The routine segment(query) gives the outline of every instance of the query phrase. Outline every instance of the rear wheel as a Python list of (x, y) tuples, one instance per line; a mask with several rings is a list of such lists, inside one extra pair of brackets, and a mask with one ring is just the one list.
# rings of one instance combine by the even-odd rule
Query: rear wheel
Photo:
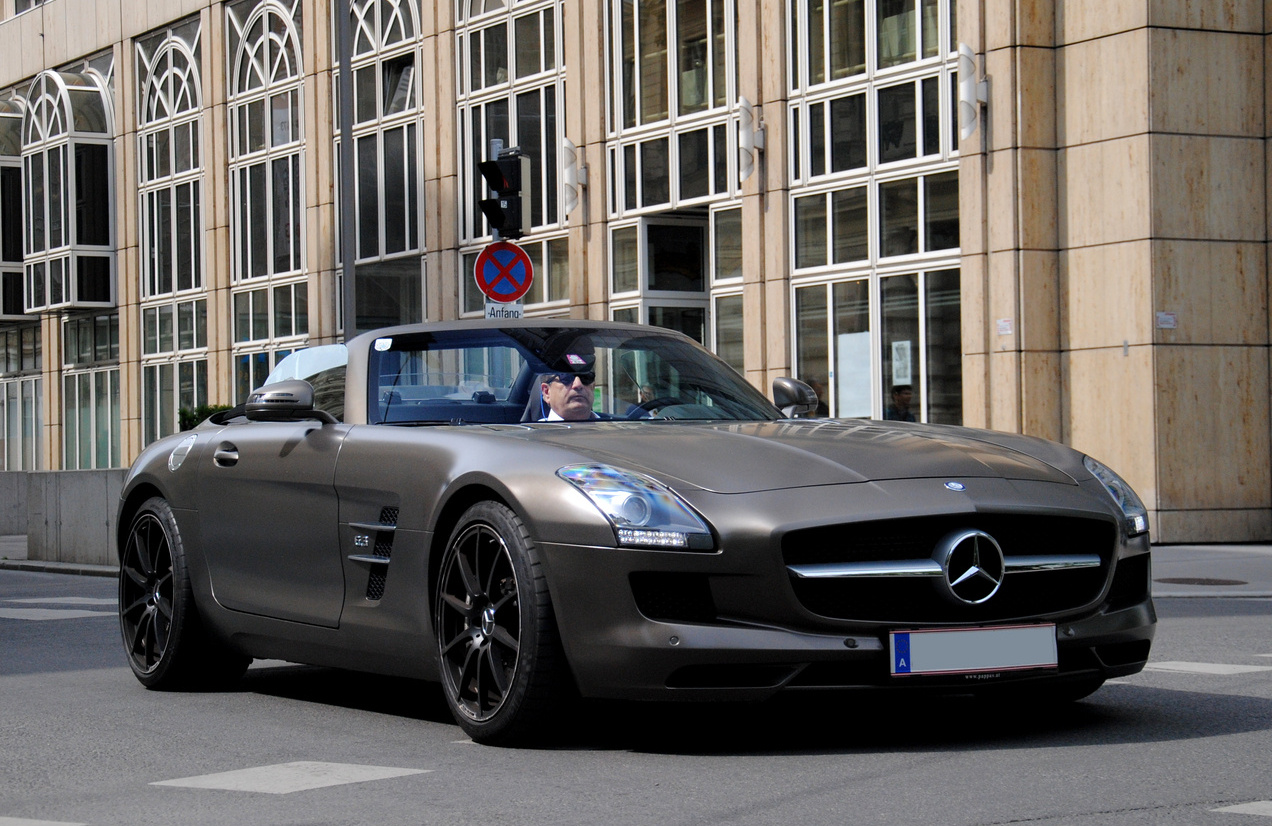
[(541, 734), (570, 687), (547, 585), (528, 530), (512, 510), (496, 502), (481, 502), (467, 510), (450, 536), (441, 564), (437, 585), (435, 626), (444, 693), (455, 719), (470, 737), (479, 742), (509, 744)]
[(124, 646), (133, 672), (142, 684), (159, 690), (225, 682), (239, 678), (251, 660), (232, 652), (208, 636), (201, 628), (186, 565), (184, 549), (176, 521), (168, 502), (157, 496), (146, 501), (132, 519), (121, 559), (119, 587), (119, 615)]

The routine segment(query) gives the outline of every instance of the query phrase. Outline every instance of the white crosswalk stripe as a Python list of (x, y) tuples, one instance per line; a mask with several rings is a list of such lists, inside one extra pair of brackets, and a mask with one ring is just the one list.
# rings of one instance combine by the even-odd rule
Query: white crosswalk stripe
[(6, 608), (0, 607), (0, 619), (9, 619), (35, 621), (103, 617), (113, 617), (117, 615), (113, 612), (95, 611), (90, 611), (79, 609), (21, 608)]
[(86, 824), (29, 819), (8, 817), (0, 817), (0, 826), (87, 826)]
[(1144, 670), (1153, 671), (1217, 675), (1228, 676), (1249, 673), (1272, 671), (1272, 666), (1255, 666), (1177, 661), (1168, 661), (1164, 662), (1150, 662)]
[(156, 782), (149, 785), (160, 786), (283, 794), (341, 785), (427, 773), (429, 770), (307, 761), (293, 762)]
[[(7, 619), (31, 621), (42, 621), (116, 616), (116, 611), (90, 610), (98, 606), (117, 606), (117, 598), (97, 598), (70, 596), (61, 597), (42, 597), (12, 598), (3, 600), (4, 605), (0, 605), (0, 619)], [(42, 606), (76, 606), (66, 608), (44, 607)]]
[(1249, 803), (1219, 808), (1210, 810), (1216, 812), (1253, 815), (1258, 815), (1268, 817), (1272, 817), (1272, 801), (1257, 801)]

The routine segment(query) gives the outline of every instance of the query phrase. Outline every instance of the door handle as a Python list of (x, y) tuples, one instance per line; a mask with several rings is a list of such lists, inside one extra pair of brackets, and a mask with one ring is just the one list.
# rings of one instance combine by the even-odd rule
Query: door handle
[(213, 456), (215, 464), (220, 467), (231, 467), (235, 465), (239, 458), (237, 447), (229, 442), (220, 444), (215, 451)]

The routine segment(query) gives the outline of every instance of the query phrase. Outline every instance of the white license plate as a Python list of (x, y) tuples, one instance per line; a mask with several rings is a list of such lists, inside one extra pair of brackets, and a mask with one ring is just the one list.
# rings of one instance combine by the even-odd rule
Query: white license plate
[(1053, 624), (1040, 625), (950, 630), (899, 631), (890, 633), (891, 671), (893, 676), (973, 673), (997, 671), (1056, 668), (1058, 663), (1055, 629)]

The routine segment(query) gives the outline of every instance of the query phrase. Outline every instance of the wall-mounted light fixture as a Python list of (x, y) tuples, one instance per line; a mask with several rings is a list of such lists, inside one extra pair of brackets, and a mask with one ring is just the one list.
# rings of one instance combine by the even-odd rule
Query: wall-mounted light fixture
[(764, 150), (765, 142), (765, 130), (761, 121), (757, 123), (753, 105), (744, 97), (740, 96), (738, 100), (739, 119), (738, 124), (739, 156), (739, 184), (747, 179), (757, 170), (758, 154)]
[(564, 205), (566, 214), (571, 213), (578, 205), (581, 199), (580, 189), (586, 188), (588, 181), (588, 172), (586, 164), (580, 161), (581, 152), (569, 138), (564, 138), (562, 146), (562, 178), (564, 186)]
[(960, 138), (964, 140), (970, 137), (974, 133), (981, 118), (981, 107), (988, 102), (989, 83), (988, 79), (977, 80), (975, 53), (967, 44), (959, 42), (958, 47), (958, 118), (960, 130)]

